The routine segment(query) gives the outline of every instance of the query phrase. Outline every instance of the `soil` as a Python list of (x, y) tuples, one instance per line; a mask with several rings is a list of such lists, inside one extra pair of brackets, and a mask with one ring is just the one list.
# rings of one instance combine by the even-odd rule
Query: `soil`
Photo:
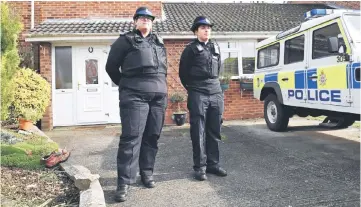
[(1, 194), (2, 206), (40, 206), (38, 205), (47, 206), (79, 206), (79, 191), (75, 186), (73, 181), (62, 171), (57, 167), (52, 169), (32, 170), (28, 170), (17, 168), (1, 167)]

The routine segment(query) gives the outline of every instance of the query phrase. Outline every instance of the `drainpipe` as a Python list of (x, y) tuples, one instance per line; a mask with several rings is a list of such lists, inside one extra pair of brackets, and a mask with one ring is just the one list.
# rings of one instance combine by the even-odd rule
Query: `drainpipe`
[(34, 17), (35, 19), (34, 15), (35, 11), (34, 13), (34, 0), (31, 0), (31, 29), (35, 28), (34, 27)]

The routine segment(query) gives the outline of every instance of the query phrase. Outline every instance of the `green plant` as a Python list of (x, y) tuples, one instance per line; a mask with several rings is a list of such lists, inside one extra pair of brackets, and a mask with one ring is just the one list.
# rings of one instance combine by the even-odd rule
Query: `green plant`
[(176, 103), (177, 105), (177, 112), (181, 112), (180, 107), (180, 103), (185, 101), (186, 98), (184, 94), (179, 92), (176, 92), (170, 95), (170, 99), (171, 103)]
[(12, 104), (14, 107), (14, 112), (17, 117), (22, 117), (27, 120), (34, 122), (41, 119), (50, 101), (51, 86), (45, 79), (31, 69), (24, 68), (19, 70), (16, 74), (14, 78), (14, 87), (15, 85), (14, 98)]
[(23, 27), (19, 15), (8, 7), (7, 3), (2, 2), (1, 5), (1, 68), (1, 120), (3, 121), (7, 120), (10, 114), (9, 108), (14, 98), (13, 90), (15, 88), (13, 84), (12, 79), (17, 70), (19, 69), (20, 59), (18, 52), (17, 47), (18, 36), (21, 31)]
[(24, 141), (14, 144), (10, 144), (3, 142), (1, 144), (1, 166), (13, 167), (17, 167), (29, 169), (36, 169), (43, 168), (40, 162), (41, 157), (50, 153), (55, 150), (57, 150), (59, 146), (56, 142), (48, 142), (47, 138), (36, 135), (30, 135), (26, 136), (7, 130), (1, 129), (6, 132), (12, 134), (18, 138), (24, 139)]
[(229, 84), (231, 79), (232, 75), (231, 73), (223, 73), (219, 76), (219, 80), (221, 84)]

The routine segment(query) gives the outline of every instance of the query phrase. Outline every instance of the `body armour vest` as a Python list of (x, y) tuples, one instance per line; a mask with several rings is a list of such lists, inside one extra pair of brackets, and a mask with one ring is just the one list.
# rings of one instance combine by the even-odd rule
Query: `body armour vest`
[(163, 40), (154, 34), (150, 34), (152, 38), (143, 38), (137, 34), (133, 32), (129, 32), (125, 34), (126, 38), (131, 44), (131, 48), (124, 59), (123, 63), (121, 67), (122, 74), (126, 76), (136, 76), (150, 74), (156, 74), (160, 73), (163, 74), (167, 74), (167, 60), (166, 49), (164, 46)]
[(219, 71), (219, 58), (220, 56), (219, 51), (219, 47), (215, 43), (211, 42), (211, 47), (203, 46), (197, 41), (193, 41), (190, 45), (195, 56), (194, 56), (192, 65), (190, 71), (190, 76), (195, 78), (198, 79), (214, 79), (218, 77)]

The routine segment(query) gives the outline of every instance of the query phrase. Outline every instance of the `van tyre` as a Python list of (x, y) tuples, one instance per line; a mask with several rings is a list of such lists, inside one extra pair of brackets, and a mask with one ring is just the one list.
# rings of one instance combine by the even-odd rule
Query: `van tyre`
[(265, 98), (264, 105), (264, 115), (267, 125), (270, 130), (279, 132), (281, 131), (285, 131), (287, 128), (289, 121), (289, 116), (287, 107), (281, 104), (278, 100), (276, 95), (274, 94), (270, 94)]

